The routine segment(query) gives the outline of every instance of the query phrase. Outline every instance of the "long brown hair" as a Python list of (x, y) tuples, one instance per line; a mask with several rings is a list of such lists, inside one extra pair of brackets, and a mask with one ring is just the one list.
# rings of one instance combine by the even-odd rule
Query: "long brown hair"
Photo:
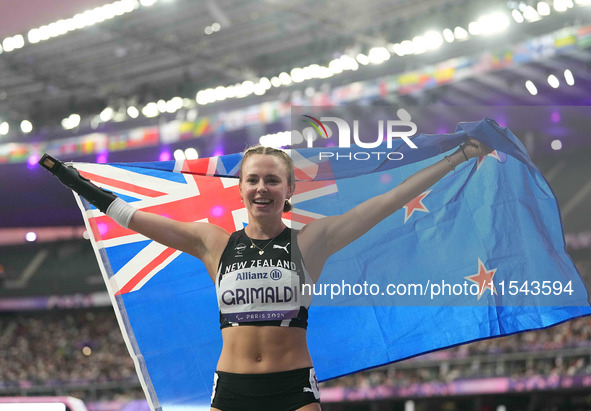
[[(270, 155), (276, 156), (281, 159), (281, 160), (287, 168), (288, 172), (288, 183), (292, 189), (292, 192), (295, 188), (295, 180), (294, 169), (292, 160), (286, 152), (280, 149), (264, 146), (259, 145), (248, 148), (245, 152), (243, 156), (242, 161), (240, 168), (239, 177), (240, 182), (242, 182), (242, 167), (248, 157), (255, 154)], [(283, 212), (287, 212), (291, 210), (292, 206), (290, 202), (286, 200), (283, 208)]]

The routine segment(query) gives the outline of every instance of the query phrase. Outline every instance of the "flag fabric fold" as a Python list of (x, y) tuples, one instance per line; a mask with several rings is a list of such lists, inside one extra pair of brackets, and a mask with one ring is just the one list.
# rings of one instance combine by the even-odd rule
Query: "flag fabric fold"
[[(469, 137), (476, 138), (496, 150), (490, 155), (463, 163), (434, 186), (329, 259), (314, 292), (308, 331), (308, 342), (319, 380), (329, 379), (463, 343), (542, 328), (591, 313), (585, 286), (566, 252), (557, 200), (517, 137), (488, 118), (479, 122), (459, 124), (455, 133), (414, 136), (415, 150), (403, 144), (393, 148), (404, 156), (396, 161), (369, 155), (366, 160), (348, 160), (343, 148), (289, 150), (296, 168), (297, 188), (293, 197), (294, 209), (285, 216), (285, 223), (297, 229), (318, 218), (343, 213), (363, 201), (389, 190), (413, 173), (441, 159)], [(200, 261), (121, 227), (77, 196), (120, 326), (150, 405), (154, 410), (208, 409), (216, 363), (222, 346), (215, 288)], [(232, 232), (247, 225), (247, 214), (239, 200), (238, 175), (241, 153), (211, 158), (168, 162), (104, 164), (74, 163), (81, 173), (98, 185), (112, 191), (135, 207), (182, 221), (208, 221)], [(347, 285), (360, 287), (365, 283), (368, 292), (331, 295), (338, 284), (344, 291)], [(319, 159), (319, 151), (334, 153)]]

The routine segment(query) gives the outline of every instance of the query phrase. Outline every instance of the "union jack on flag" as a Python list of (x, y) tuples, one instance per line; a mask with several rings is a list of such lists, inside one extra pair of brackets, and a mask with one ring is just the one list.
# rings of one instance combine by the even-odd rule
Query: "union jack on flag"
[[(320, 285), (373, 283), (383, 292), (377, 295), (349, 296), (340, 299), (314, 294), (308, 328), (308, 343), (318, 378), (325, 380), (462, 343), (546, 327), (591, 313), (586, 288), (566, 252), (557, 202), (545, 179), (533, 164), (522, 144), (510, 131), (487, 119), (473, 123), (460, 123), (455, 134), (421, 135), (412, 138), (419, 150), (405, 152), (403, 161), (370, 160), (353, 164), (334, 156), (321, 161), (316, 148), (292, 150), (297, 183), (292, 212), (284, 215), (286, 224), (297, 228), (324, 216), (340, 214), (404, 181), (411, 174), (442, 158), (470, 136), (497, 150), (489, 158), (471, 159), (328, 260), (319, 281)], [(165, 411), (208, 409), (213, 377), (222, 342), (214, 286), (200, 260), (167, 247), (119, 226), (77, 196), (123, 334), (151, 408)], [(142, 210), (156, 213), (181, 221), (201, 221), (216, 224), (230, 232), (243, 228), (248, 218), (237, 190), (241, 153), (197, 160), (143, 163), (97, 164), (73, 163), (84, 176)], [(407, 301), (403, 295), (384, 295), (388, 285), (420, 282), (424, 285), (466, 283), (476, 289), (476, 294), (437, 300), (421, 294)], [(514, 281), (522, 283), (533, 281), (558, 283), (572, 292), (550, 298), (531, 294), (510, 298), (500, 284)]]

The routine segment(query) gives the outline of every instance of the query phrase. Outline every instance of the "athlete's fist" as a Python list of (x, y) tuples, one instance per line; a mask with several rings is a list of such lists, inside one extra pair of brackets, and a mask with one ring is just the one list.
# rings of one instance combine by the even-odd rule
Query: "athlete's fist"
[(462, 148), (463, 152), (464, 152), (468, 159), (487, 155), (494, 150), (483, 143), (473, 138), (468, 138), (464, 144), (463, 142)]

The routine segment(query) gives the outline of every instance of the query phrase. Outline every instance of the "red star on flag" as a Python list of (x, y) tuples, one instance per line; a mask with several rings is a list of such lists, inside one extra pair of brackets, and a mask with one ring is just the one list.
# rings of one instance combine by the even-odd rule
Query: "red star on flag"
[(426, 207), (422, 201), (432, 190), (429, 190), (416, 197), (405, 205), (403, 208), (405, 211), (405, 216), (404, 223), (406, 223), (408, 219), (412, 216), (415, 211), (420, 211), (429, 213), (429, 211)]
[(493, 150), (493, 151), (485, 156), (479, 156), (477, 162), (477, 170), (479, 169), (486, 157), (490, 157), (489, 156), (496, 159), (497, 161), (501, 162), (501, 159), (497, 151), (498, 150)]
[(497, 269), (487, 270), (483, 262), (478, 258), (478, 272), (472, 275), (464, 277), (466, 279), (475, 283), (479, 285), (478, 301), (481, 298), (485, 290), (488, 288), (491, 292), (496, 294), (496, 291), (494, 287), (493, 278), (495, 273)]

